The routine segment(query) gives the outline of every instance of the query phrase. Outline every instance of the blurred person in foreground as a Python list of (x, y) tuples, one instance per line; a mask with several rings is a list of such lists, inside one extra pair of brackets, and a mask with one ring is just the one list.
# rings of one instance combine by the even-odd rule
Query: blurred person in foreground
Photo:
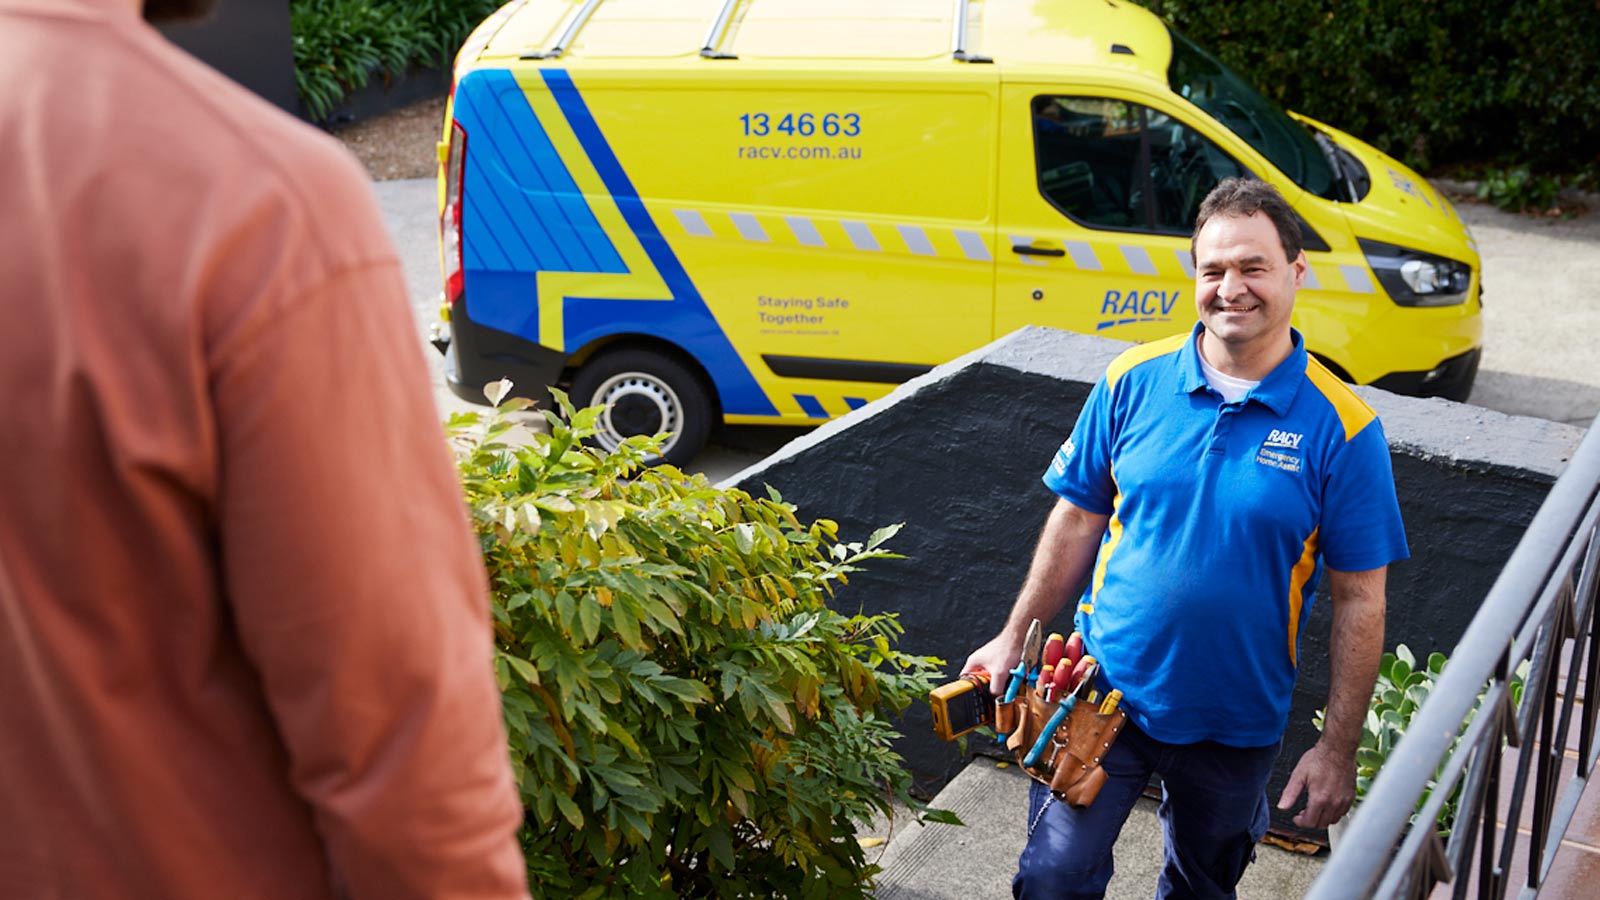
[(399, 267), (362, 170), (339, 146), (172, 47), (143, 20), (207, 5), (111, 0), (0, 0), (0, 369), (0, 893), (9, 898), (524, 898), (526, 870), (514, 837), (521, 820), (492, 672), (486, 583), (437, 418)]

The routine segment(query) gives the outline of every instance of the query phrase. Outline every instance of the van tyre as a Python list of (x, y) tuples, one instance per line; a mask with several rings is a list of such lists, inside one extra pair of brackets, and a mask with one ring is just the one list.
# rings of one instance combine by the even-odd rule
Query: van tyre
[(591, 443), (608, 452), (614, 450), (626, 437), (672, 432), (663, 442), (661, 460), (676, 466), (686, 465), (704, 446), (711, 430), (714, 406), (709, 391), (700, 376), (688, 366), (671, 356), (647, 349), (627, 349), (598, 355), (578, 371), (572, 382), (570, 394), (575, 407), (601, 406), (605, 408), (595, 425), (598, 430)]

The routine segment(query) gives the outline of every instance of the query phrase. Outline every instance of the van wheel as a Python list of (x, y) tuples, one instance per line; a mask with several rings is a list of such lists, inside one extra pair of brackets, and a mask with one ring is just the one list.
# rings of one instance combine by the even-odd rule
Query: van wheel
[(708, 390), (697, 375), (677, 359), (648, 349), (627, 349), (599, 355), (580, 369), (572, 381), (571, 398), (576, 407), (599, 406), (606, 408), (596, 423), (598, 431), (591, 442), (610, 453), (627, 437), (670, 432), (662, 445), (662, 458), (651, 460), (683, 467), (703, 448), (710, 432), (713, 407)]

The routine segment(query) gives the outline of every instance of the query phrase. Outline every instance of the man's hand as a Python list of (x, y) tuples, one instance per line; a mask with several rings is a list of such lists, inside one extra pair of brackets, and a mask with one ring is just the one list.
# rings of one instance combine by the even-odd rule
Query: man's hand
[(1017, 665), (1021, 655), (1021, 641), (1003, 632), (971, 654), (964, 663), (961, 675), (981, 668), (990, 674), (989, 690), (993, 696), (1003, 696), (1011, 671)]
[(990, 690), (994, 696), (1003, 696), (1012, 670), (1019, 662), (1028, 625), (1035, 619), (1047, 624), (1058, 614), (1074, 591), (1079, 590), (1088, 573), (1109, 520), (1109, 515), (1090, 513), (1063, 499), (1059, 499), (1050, 514), (1040, 535), (1024, 586), (1000, 634), (971, 654), (963, 665), (962, 675), (981, 667), (991, 675)]
[(1306, 808), (1292, 820), (1303, 828), (1324, 828), (1342, 818), (1352, 804), (1355, 794), (1355, 761), (1353, 756), (1329, 748), (1325, 741), (1319, 741), (1299, 759), (1278, 802), (1279, 810), (1292, 810), (1303, 791), (1307, 796)]

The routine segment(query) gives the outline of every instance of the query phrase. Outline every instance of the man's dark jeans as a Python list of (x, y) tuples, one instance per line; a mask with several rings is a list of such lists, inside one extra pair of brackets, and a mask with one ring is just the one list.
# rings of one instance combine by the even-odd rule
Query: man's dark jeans
[(1235, 748), (1209, 741), (1192, 744), (1170, 744), (1154, 740), (1129, 722), (1102, 762), (1109, 778), (1092, 805), (1080, 810), (1054, 799), (1043, 785), (1031, 784), (1028, 818), (1030, 836), (1013, 883), (1013, 895), (1022, 900), (1083, 900), (1102, 897), (1113, 872), (1112, 846), (1152, 772), (1162, 775), (1163, 794), (1159, 814), (1163, 827), (1165, 862), (1156, 895), (1159, 900), (1234, 898), (1236, 885), (1269, 823), (1269, 809), (1265, 790), (1280, 744), (1257, 748)]

